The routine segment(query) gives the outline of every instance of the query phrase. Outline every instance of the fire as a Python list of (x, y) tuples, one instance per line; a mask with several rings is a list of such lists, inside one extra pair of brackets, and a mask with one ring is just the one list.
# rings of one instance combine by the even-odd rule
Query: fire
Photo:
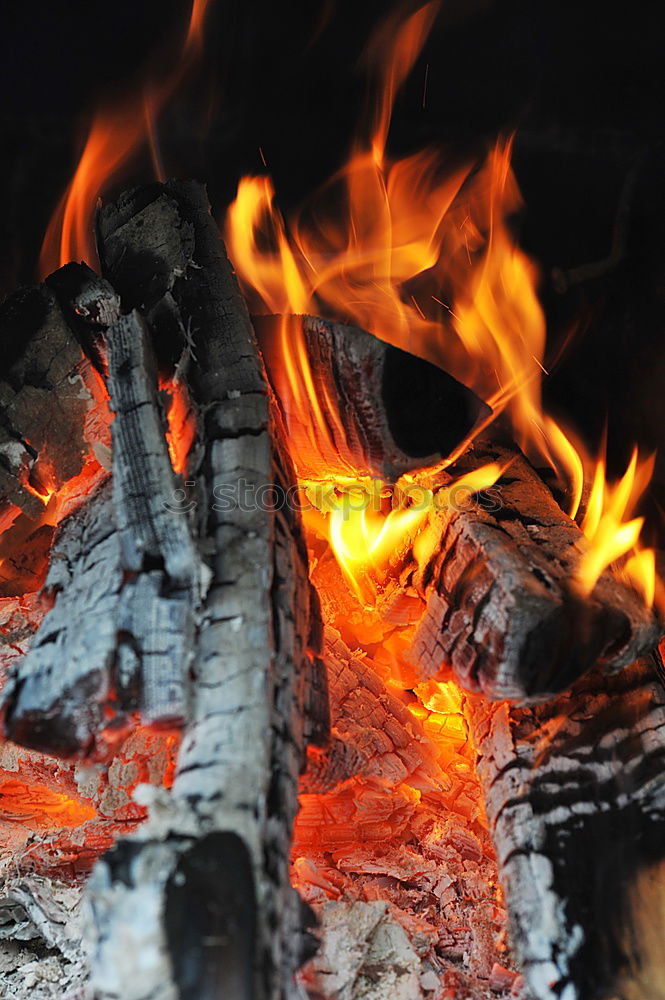
[(174, 377), (160, 381), (160, 388), (168, 397), (167, 421), (168, 427), (166, 438), (172, 467), (176, 475), (183, 475), (186, 471), (187, 461), (196, 430), (194, 412), (190, 402), (185, 384)]
[(40, 255), (40, 272), (43, 277), (72, 260), (83, 260), (93, 266), (97, 256), (94, 240), (94, 214), (99, 196), (129, 159), (148, 141), (155, 161), (154, 119), (176, 91), (200, 54), (203, 42), (203, 24), (209, 0), (194, 0), (188, 30), (177, 70), (166, 80), (154, 85), (148, 92), (133, 93), (117, 107), (101, 107), (94, 116), (82, 154), (73, 177), (57, 206), (44, 238)]
[[(340, 319), (370, 330), (381, 339), (437, 363), (475, 390), (497, 413), (506, 412), (518, 444), (532, 457), (550, 464), (568, 490), (570, 517), (578, 516), (586, 482), (597, 481), (590, 498), (591, 510), (601, 512), (584, 516), (588, 548), (577, 585), (587, 595), (604, 569), (622, 557), (629, 558), (625, 572), (647, 601), (653, 599), (652, 556), (637, 548), (643, 521), (630, 515), (648, 484), (648, 463), (627, 468), (628, 491), (605, 484), (604, 470), (543, 407), (541, 389), (545, 366), (546, 322), (537, 294), (538, 271), (515, 242), (508, 223), (522, 202), (510, 165), (512, 140), (500, 140), (481, 165), (465, 164), (444, 172), (437, 153), (429, 149), (400, 160), (391, 160), (385, 149), (395, 94), (410, 71), (431, 26), (438, 5), (428, 4), (397, 27), (392, 23), (370, 50), (384, 59), (378, 73), (380, 93), (369, 135), (356, 143), (347, 164), (304, 209), (285, 220), (275, 204), (275, 192), (269, 177), (244, 177), (226, 217), (224, 236), (252, 311), (281, 315), (280, 357), (270, 365), (288, 425), (308, 428), (308, 442), (297, 441), (326, 464), (343, 495), (362, 494), (364, 487), (348, 469), (340, 476), (340, 459), (334, 452), (316, 392), (300, 327), (288, 314), (311, 313)], [(414, 510), (355, 511), (348, 505), (329, 513), (328, 537), (346, 577), (365, 602), (376, 589), (377, 560), (386, 565), (386, 554), (415, 536), (425, 520)]]
[(639, 462), (637, 448), (635, 448), (626, 472), (616, 484), (610, 486), (605, 479), (605, 464), (603, 458), (598, 461), (582, 526), (590, 546), (582, 561), (579, 573), (579, 585), (583, 594), (590, 593), (602, 571), (609, 565), (628, 552), (633, 552), (624, 568), (624, 573), (642, 593), (649, 604), (653, 603), (655, 592), (655, 555), (652, 550), (640, 549), (638, 545), (644, 517), (634, 517), (627, 521), (651, 478), (654, 462), (654, 457)]
[[(374, 36), (366, 58), (375, 90), (371, 114), (346, 163), (307, 207), (285, 221), (276, 205), (270, 177), (244, 177), (227, 215), (223, 234), (252, 310), (280, 315), (279, 360), (272, 370), (287, 419), (307, 429), (305, 447), (317, 455), (343, 493), (363, 486), (332, 445), (323, 412), (335, 419), (335, 401), (318, 397), (297, 315), (307, 312), (341, 319), (370, 330), (386, 341), (437, 363), (474, 389), (498, 413), (506, 411), (518, 443), (531, 456), (549, 463), (569, 490), (569, 515), (578, 516), (585, 484), (595, 479), (599, 466), (573, 436), (543, 410), (541, 392), (546, 346), (545, 320), (537, 295), (538, 271), (513, 240), (509, 221), (522, 204), (511, 166), (511, 140), (500, 140), (482, 163), (456, 163), (444, 170), (438, 151), (427, 149), (396, 160), (386, 153), (392, 110), (397, 92), (410, 73), (436, 17), (440, 4), (432, 1), (404, 19), (392, 14)], [(44, 273), (74, 258), (94, 260), (93, 212), (99, 194), (131, 156), (148, 143), (157, 177), (163, 176), (154, 122), (201, 53), (208, 0), (194, 0), (179, 66), (168, 78), (112, 108), (102, 107), (93, 120), (80, 162), (48, 228), (40, 260)], [(350, 584), (370, 600), (391, 550), (415, 539), (427, 520), (416, 509), (390, 509), (384, 504), (380, 511), (328, 512), (328, 537)], [(603, 477), (603, 515), (593, 531), (585, 527), (589, 547), (577, 585), (588, 594), (604, 567), (625, 556), (624, 573), (647, 598), (654, 591), (649, 550), (638, 547), (642, 522), (631, 515), (640, 497), (637, 487), (621, 511)], [(170, 414), (169, 446), (175, 470), (181, 473), (190, 432), (183, 422), (183, 402), (176, 391)], [(644, 475), (635, 484), (647, 488)], [(591, 501), (598, 504), (598, 486)]]
[(97, 817), (97, 812), (90, 802), (70, 798), (66, 794), (54, 791), (45, 785), (35, 782), (26, 783), (11, 778), (0, 783), (0, 815), (5, 820), (9, 820), (36, 828), (57, 826), (61, 828), (75, 828)]

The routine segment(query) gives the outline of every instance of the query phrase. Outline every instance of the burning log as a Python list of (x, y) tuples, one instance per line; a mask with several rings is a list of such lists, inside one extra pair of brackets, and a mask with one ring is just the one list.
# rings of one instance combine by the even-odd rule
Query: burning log
[(492, 461), (507, 469), (485, 502), (469, 502), (468, 490), (457, 508), (453, 500), (437, 506), (419, 542), (422, 555), (418, 568), (403, 576), (427, 602), (427, 610), (416, 631), (409, 659), (426, 677), (436, 676), (443, 665), (451, 665), (459, 682), (470, 691), (481, 691), (491, 699), (541, 699), (564, 689), (597, 663), (614, 672), (655, 647), (662, 627), (636, 591), (605, 570), (588, 597), (582, 597), (574, 586), (587, 543), (578, 525), (562, 512), (548, 489), (520, 453), (497, 444), (483, 442), (467, 453), (449, 472), (452, 481)]
[[(278, 395), (301, 479), (325, 480), (336, 474), (377, 477), (393, 482), (404, 473), (435, 464), (456, 452), (491, 414), (490, 408), (462, 383), (437, 366), (386, 343), (364, 330), (310, 316), (256, 317), (255, 322), (269, 377)], [(303, 379), (303, 395), (311, 376), (309, 394), (316, 398), (316, 412), (293, 405), (294, 371)], [(288, 339), (295, 358), (285, 374), (284, 339)]]
[[(327, 699), (317, 649), (319, 640), (318, 609), (307, 576), (307, 557), (294, 513), (267, 499), (271, 490), (285, 491), (293, 480), (289, 462), (279, 443), (276, 419), (249, 318), (209, 211), (204, 191), (196, 184), (171, 183), (137, 190), (104, 209), (99, 218), (100, 251), (107, 278), (121, 291), (124, 308), (142, 307), (163, 353), (182, 358), (181, 368), (200, 418), (195, 500), (199, 533), (208, 542), (211, 577), (198, 633), (191, 709), (172, 797), (157, 802), (150, 819), (131, 841), (120, 841), (95, 871), (89, 890), (98, 929), (93, 982), (99, 997), (143, 998), (167, 987), (182, 994), (274, 997), (288, 995), (303, 941), (301, 906), (288, 878), (289, 844), (305, 742), (325, 736)], [(248, 486), (254, 502), (240, 503), (240, 483)], [(304, 704), (315, 717), (305, 724)], [(132, 927), (132, 948), (127, 948), (127, 928)]]
[[(649, 934), (640, 934), (646, 897), (638, 898), (638, 886), (646, 884), (665, 859), (665, 758), (662, 734), (665, 723), (665, 691), (651, 659), (643, 659), (611, 677), (601, 668), (594, 670), (561, 697), (542, 705), (526, 708), (490, 703), (478, 696), (468, 696), (464, 707), (478, 755), (478, 769), (512, 926), (512, 940), (516, 958), (537, 1000), (624, 995), (663, 995), (656, 987), (663, 955), (660, 945), (649, 953)], [(626, 994), (622, 988), (622, 980), (629, 981)], [(643, 983), (645, 992), (633, 993)]]

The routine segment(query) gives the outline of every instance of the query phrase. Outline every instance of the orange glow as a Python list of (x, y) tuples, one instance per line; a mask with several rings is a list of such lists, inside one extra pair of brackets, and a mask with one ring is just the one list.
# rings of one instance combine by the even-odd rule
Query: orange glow
[(195, 416), (189, 398), (185, 384), (173, 378), (166, 380), (160, 381), (160, 389), (167, 394), (170, 400), (167, 413), (167, 441), (170, 459), (174, 472), (179, 475), (183, 475), (186, 470), (188, 456), (196, 431)]
[(69, 261), (85, 261), (92, 266), (96, 260), (93, 220), (98, 198), (124, 165), (148, 140), (153, 156), (153, 163), (157, 164), (154, 119), (176, 91), (200, 54), (203, 42), (203, 23), (209, 0), (194, 0), (185, 42), (177, 68), (167, 80), (153, 86), (147, 95), (133, 93), (117, 106), (100, 108), (93, 117), (86, 142), (73, 178), (60, 200), (48, 227), (41, 249), (39, 266), (42, 278)]
[(11, 779), (0, 782), (0, 817), (5, 821), (10, 820), (33, 827), (75, 828), (96, 817), (96, 810), (89, 802), (73, 799), (62, 793), (56, 792), (44, 785), (35, 782), (25, 783), (18, 780)]

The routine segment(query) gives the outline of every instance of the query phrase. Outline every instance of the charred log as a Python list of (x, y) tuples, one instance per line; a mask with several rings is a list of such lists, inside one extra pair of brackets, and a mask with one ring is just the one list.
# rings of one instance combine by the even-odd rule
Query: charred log
[(519, 452), (484, 442), (466, 454), (450, 471), (451, 480), (492, 461), (509, 467), (490, 494), (456, 508), (454, 501), (437, 506), (430, 518), (426, 542), (429, 554), (408, 579), (427, 602), (427, 610), (417, 629), (409, 659), (427, 676), (434, 676), (443, 665), (451, 665), (459, 682), (470, 691), (481, 691), (491, 699), (539, 699), (563, 690), (598, 662), (615, 671), (656, 646), (662, 628), (637, 592), (607, 571), (603, 573), (588, 598), (579, 597), (574, 585), (586, 544), (580, 528), (558, 506), (547, 488)]
[[(198, 467), (192, 475), (199, 533), (207, 542), (211, 578), (198, 634), (191, 720), (185, 735), (172, 797), (160, 803), (135, 839), (119, 845), (98, 867), (89, 888), (97, 926), (95, 986), (100, 997), (145, 998), (156, 988), (186, 991), (195, 983), (198, 997), (215, 996), (220, 983), (265, 999), (290, 995), (293, 971), (300, 960), (300, 907), (288, 878), (288, 851), (306, 739), (326, 734), (326, 704), (316, 646), (319, 638), (318, 611), (308, 582), (306, 554), (294, 513), (273, 499), (286, 491), (294, 474), (279, 444), (278, 417), (269, 394), (251, 323), (200, 186), (174, 183), (133, 192), (103, 210), (99, 219), (100, 250), (106, 276), (122, 294), (124, 308), (140, 307), (149, 316), (161, 357), (186, 353), (180, 367), (199, 415)], [(245, 900), (247, 909), (228, 918), (214, 911), (214, 893), (222, 884)], [(205, 875), (210, 843), (218, 846), (216, 887)], [(205, 946), (211, 930), (232, 936), (229, 947)], [(306, 732), (303, 703), (317, 706), (318, 719)], [(137, 933), (131, 954), (125, 948), (127, 921)], [(189, 925), (184, 940), (174, 930), (179, 919)], [(195, 872), (190, 888), (181, 881), (184, 870)], [(248, 487), (252, 502), (241, 503), (240, 488)], [(148, 902), (138, 919), (135, 899)], [(179, 959), (173, 964), (174, 933)]]
[[(377, 476), (390, 481), (411, 470), (433, 465), (459, 450), (478, 426), (489, 419), (492, 411), (469, 389), (439, 367), (384, 342), (363, 330), (310, 316), (259, 317), (255, 320), (270, 379), (281, 404), (301, 479), (326, 479), (333, 475)], [(296, 357), (300, 338), (311, 376), (310, 392), (316, 397), (316, 411), (303, 412), (302, 406), (292, 410), (292, 375), (285, 377), (282, 340), (286, 336)], [(307, 397), (307, 386), (303, 384), (303, 397)], [(295, 370), (303, 362), (295, 360)]]
[(112, 720), (116, 729), (137, 711), (145, 724), (171, 725), (184, 722), (187, 714), (188, 674), (193, 653), (195, 619), (206, 575), (192, 539), (186, 515), (171, 505), (175, 489), (159, 403), (157, 378), (146, 329), (137, 313), (119, 319), (105, 331), (109, 391), (115, 418), (112, 425), (113, 485), (63, 522), (44, 587), (55, 603), (38, 632), (29, 654), (20, 664), (3, 694), (5, 730), (14, 741), (49, 753), (89, 755), (100, 748), (101, 736)]
[[(612, 677), (599, 667), (556, 700), (529, 709), (491, 704), (478, 696), (468, 696), (465, 709), (478, 755), (478, 769), (512, 926), (512, 939), (517, 959), (537, 1000), (588, 998), (639, 994), (638, 983), (649, 983), (643, 995), (663, 997), (660, 975), (648, 979), (662, 959), (651, 953), (651, 968), (642, 949), (649, 940), (639, 933), (648, 899), (636, 900), (636, 888), (665, 860), (665, 694), (651, 660), (640, 660)], [(625, 995), (620, 985), (624, 977), (632, 984)]]

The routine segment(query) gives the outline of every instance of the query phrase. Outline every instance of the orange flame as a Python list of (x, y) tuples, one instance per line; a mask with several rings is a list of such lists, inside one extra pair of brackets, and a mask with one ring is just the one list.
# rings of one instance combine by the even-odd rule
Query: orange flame
[(167, 394), (170, 400), (167, 412), (167, 421), (168, 427), (166, 436), (170, 459), (174, 472), (178, 475), (182, 475), (186, 472), (187, 462), (196, 430), (194, 411), (188, 395), (186, 385), (175, 378), (160, 381), (160, 389)]
[[(356, 323), (386, 341), (443, 366), (511, 420), (516, 440), (527, 453), (549, 463), (569, 490), (569, 516), (577, 516), (585, 484), (594, 474), (595, 462), (543, 408), (541, 394), (546, 338), (545, 318), (536, 293), (537, 270), (515, 243), (507, 223), (522, 201), (510, 167), (511, 141), (500, 141), (477, 170), (468, 164), (443, 174), (437, 153), (428, 150), (391, 162), (385, 151), (394, 97), (413, 65), (437, 12), (432, 2), (396, 27), (391, 22), (373, 47), (385, 60), (378, 76), (381, 90), (369, 140), (357, 143), (346, 166), (318, 194), (308, 208), (285, 221), (274, 204), (275, 193), (269, 177), (243, 177), (226, 219), (225, 237), (242, 286), (254, 311), (282, 314), (281, 357), (270, 365), (287, 418), (309, 427), (308, 447), (327, 463), (333, 477), (338, 476), (339, 460), (326, 461), (333, 448), (314, 385), (301, 329), (285, 316), (310, 312)], [(415, 518), (411, 512), (356, 516), (343, 521), (339, 511), (331, 513), (330, 541), (344, 571), (358, 593), (367, 597), (367, 587), (359, 582), (357, 569), (376, 565), (376, 552), (414, 534)], [(629, 517), (647, 477), (629, 469), (632, 501), (622, 507), (613, 491), (603, 484), (602, 516), (593, 531), (585, 528), (589, 544), (578, 584), (587, 594), (606, 565), (635, 550), (643, 521)], [(630, 562), (629, 578), (648, 600), (653, 588), (641, 579), (650, 558), (644, 555)], [(347, 475), (340, 486), (348, 491)]]
[(39, 265), (42, 278), (72, 260), (83, 260), (92, 265), (96, 259), (93, 218), (98, 198), (122, 167), (141, 147), (148, 140), (158, 176), (159, 171), (154, 134), (154, 119), (172, 96), (200, 54), (203, 43), (203, 23), (209, 0), (194, 0), (180, 63), (169, 79), (154, 86), (148, 96), (133, 94), (116, 108), (101, 107), (94, 116), (78, 166), (51, 219), (41, 249)]

